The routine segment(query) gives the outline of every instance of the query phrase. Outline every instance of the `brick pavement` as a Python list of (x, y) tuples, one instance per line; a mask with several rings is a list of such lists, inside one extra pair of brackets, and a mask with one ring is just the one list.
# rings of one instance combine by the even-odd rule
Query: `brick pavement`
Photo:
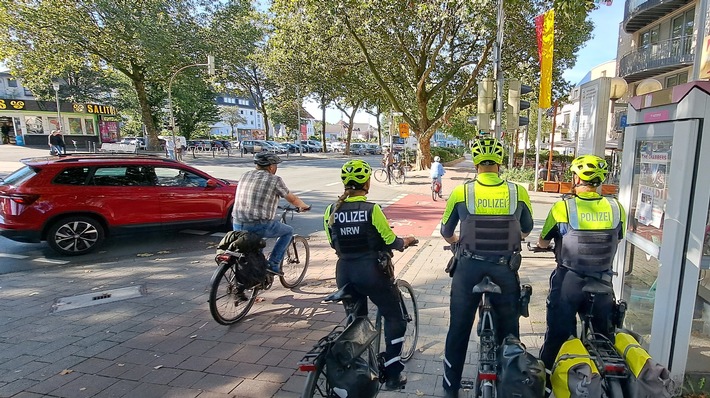
[[(110, 262), (0, 275), (0, 397), (298, 397), (306, 377), (295, 369), (297, 360), (345, 314), (339, 305), (320, 303), (321, 298), (335, 290), (334, 271), (335, 257), (322, 232), (310, 236), (311, 262), (306, 280), (300, 287), (289, 291), (277, 284), (264, 294), (242, 323), (228, 327), (219, 325), (211, 319), (207, 305), (208, 283), (215, 266), (211, 250), (182, 257), (163, 252), (114, 263)], [(451, 279), (442, 271), (448, 258), (443, 238), (423, 235), (419, 246), (395, 255), (397, 275), (411, 282), (417, 295), (420, 314), (420, 340), (414, 357), (406, 366), (409, 379), (406, 389), (400, 392), (382, 392), (381, 397), (442, 397), (442, 357), (448, 322), (448, 300)], [(544, 306), (548, 275), (554, 267), (550, 255), (526, 253), (520, 280), (533, 285), (534, 293), (530, 309), (531, 317), (521, 321), (522, 340), (534, 354), (538, 352), (544, 331)], [(53, 313), (53, 304), (59, 298), (131, 286), (144, 286), (146, 294), (141, 297)], [(469, 177), (470, 163), (447, 167), (444, 186), (449, 188)], [(476, 341), (473, 335), (465, 374), (472, 378), (476, 355)], [(405, 185), (397, 188), (407, 192), (428, 193), (428, 184)], [(532, 201), (549, 202), (557, 198), (536, 194)], [(411, 177), (426, 179), (425, 174), (414, 172)]]

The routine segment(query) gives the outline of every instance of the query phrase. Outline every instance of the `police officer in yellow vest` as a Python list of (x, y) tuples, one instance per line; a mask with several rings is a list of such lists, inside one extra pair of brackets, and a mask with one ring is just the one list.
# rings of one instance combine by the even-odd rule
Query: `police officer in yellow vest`
[(380, 264), (381, 253), (393, 250), (400, 251), (418, 242), (412, 235), (400, 239), (391, 229), (386, 217), (378, 204), (368, 201), (366, 196), (369, 191), (372, 169), (368, 163), (359, 159), (354, 159), (345, 163), (341, 170), (341, 177), (345, 190), (336, 203), (327, 206), (324, 217), (324, 228), (330, 244), (336, 251), (338, 258), (336, 266), (336, 284), (340, 288), (349, 283), (354, 289), (355, 300), (363, 301), (358, 315), (367, 315), (367, 297), (377, 306), (384, 319), (385, 349), (384, 356), (385, 388), (389, 390), (397, 390), (404, 387), (407, 380), (403, 372), (404, 366), (400, 358), (407, 323), (403, 318), (400, 306), (400, 297), (398, 289), (393, 282), (393, 276), (385, 274)]
[[(586, 297), (582, 290), (590, 277), (610, 285), (612, 276), (612, 262), (616, 252), (619, 240), (623, 238), (625, 214), (623, 207), (616, 199), (603, 197), (597, 193), (598, 186), (605, 180), (608, 174), (608, 166), (606, 160), (593, 155), (583, 155), (573, 160), (570, 169), (574, 174), (575, 196), (555, 203), (552, 207), (544, 225), (537, 246), (546, 249), (554, 238), (554, 250), (557, 266), (550, 278), (550, 289), (547, 301), (547, 329), (540, 357), (547, 369), (551, 370), (560, 347), (572, 335), (576, 335), (576, 313), (586, 312)], [(611, 315), (613, 311), (613, 297), (605, 295), (595, 297), (593, 325), (595, 332), (603, 333), (611, 337), (613, 330), (611, 323)]]
[[(499, 343), (509, 334), (519, 336), (520, 285), (516, 269), (520, 266), (520, 253), (521, 241), (533, 228), (532, 209), (527, 191), (519, 185), (502, 180), (498, 174), (503, 158), (504, 148), (497, 139), (485, 138), (475, 142), (472, 149), (473, 161), (478, 173), (476, 179), (455, 187), (448, 200), (442, 220), (441, 234), (447, 242), (454, 244), (457, 264), (452, 276), (450, 304), (450, 324), (445, 346), (443, 386), (447, 397), (457, 397), (471, 332), (481, 295), (472, 293), (472, 288), (487, 276), (502, 289), (502, 294), (492, 296), (491, 301), (495, 312), (496, 338)], [(460, 238), (454, 231), (460, 222)]]

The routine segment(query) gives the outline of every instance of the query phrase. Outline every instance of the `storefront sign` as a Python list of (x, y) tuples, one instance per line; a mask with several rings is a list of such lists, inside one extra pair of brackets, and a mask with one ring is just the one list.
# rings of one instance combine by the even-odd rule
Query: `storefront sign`
[(21, 100), (11, 99), (0, 99), (0, 110), (24, 110), (26, 105), (25, 101)]
[(87, 113), (107, 115), (116, 115), (118, 114), (117, 109), (111, 106), (91, 104), (86, 104), (86, 111)]

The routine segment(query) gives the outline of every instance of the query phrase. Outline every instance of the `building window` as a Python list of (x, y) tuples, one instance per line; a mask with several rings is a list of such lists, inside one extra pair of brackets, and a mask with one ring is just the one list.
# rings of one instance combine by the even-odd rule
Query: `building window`
[(687, 83), (688, 79), (688, 72), (686, 71), (681, 73), (665, 77), (665, 83), (664, 88), (667, 88), (675, 86), (682, 84)]
[(253, 111), (250, 111), (249, 114), (252, 115), (253, 115)]
[(656, 26), (645, 32), (640, 35), (639, 44), (639, 49), (649, 48), (650, 46), (658, 44), (660, 35), (660, 27)]
[(239, 105), (249, 105), (249, 101), (245, 99), (239, 99), (238, 102)]
[(32, 92), (28, 88), (24, 88), (24, 95), (27, 96), (34, 96)]
[(240, 114), (242, 114), (243, 116), (244, 112), (243, 110), (242, 110), (240, 110)]
[(8, 87), (18, 87), (18, 83), (16, 79), (14, 78), (9, 78), (7, 79), (8, 83)]

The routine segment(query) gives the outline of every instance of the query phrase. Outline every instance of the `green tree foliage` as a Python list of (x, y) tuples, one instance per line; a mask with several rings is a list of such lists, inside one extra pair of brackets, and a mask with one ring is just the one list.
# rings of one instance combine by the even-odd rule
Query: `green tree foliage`
[[(351, 64), (365, 63), (371, 75), (395, 111), (404, 113), (403, 118), (411, 127), (420, 144), (417, 156), (418, 166), (428, 167), (430, 163), (429, 141), (435, 132), (461, 108), (476, 103), (476, 82), (492, 75), (492, 50), (497, 28), (495, 1), (456, 1), (405, 2), (394, 0), (374, 0), (367, 2), (352, 0), (307, 0), (296, 3), (289, 0), (277, 0), (274, 11), (278, 18), (286, 4), (292, 6), (288, 19), (298, 15), (335, 36), (335, 32), (347, 32), (360, 54), (344, 53)], [(503, 64), (507, 77), (523, 77), (524, 82), (536, 86), (539, 72), (534, 17), (553, 7), (552, 1), (527, 0), (507, 0), (505, 4), (506, 18), (504, 35)], [(566, 90), (566, 84), (561, 77), (561, 72), (574, 64), (575, 53), (589, 37), (592, 26), (585, 18), (588, 10), (583, 7), (570, 7), (556, 19), (554, 87), (562, 91)], [(299, 38), (302, 31), (295, 31), (291, 33), (299, 43), (312, 37)], [(329, 46), (322, 52), (333, 52)]]
[(219, 109), (222, 120), (230, 126), (230, 135), (233, 140), (235, 137), (235, 133), (237, 125), (242, 124), (247, 122), (241, 115), (239, 107), (235, 106), (220, 106)]
[(78, 1), (44, 0), (38, 2), (30, 1), (0, 1), (0, 25), (9, 27), (9, 34), (0, 35), (0, 57), (7, 60), (12, 73), (24, 79), (34, 75), (48, 83), (51, 77), (60, 76), (67, 70), (80, 70), (80, 66), (89, 65), (95, 69), (111, 68), (128, 77), (135, 91), (140, 108), (142, 121), (148, 131), (152, 148), (157, 146), (157, 134), (155, 114), (163, 105), (166, 82), (177, 68), (206, 58), (200, 10), (191, 0), (130, 0), (124, 1), (104, 0)]
[(467, 121), (475, 112), (475, 109), (471, 106), (463, 107), (459, 109), (446, 121), (445, 121), (440, 129), (447, 134), (459, 139), (464, 142), (467, 142), (475, 139), (478, 133), (476, 126), (473, 125)]
[(269, 51), (266, 40), (270, 28), (266, 20), (266, 16), (258, 12), (250, 1), (246, 0), (230, 1), (215, 12), (211, 25), (209, 39), (216, 54), (220, 54), (219, 60), (220, 72), (219, 79), (232, 86), (238, 94), (251, 98), (255, 106), (263, 115), (266, 134), (266, 139), (269, 139), (270, 121), (268, 103), (274, 95), (275, 88), (274, 84), (264, 71)]
[(212, 90), (210, 85), (206, 83), (201, 73), (195, 73), (197, 69), (190, 69), (182, 73), (180, 81), (172, 86), (173, 100), (173, 107), (176, 123), (181, 135), (187, 139), (191, 138), (199, 126), (204, 127), (219, 121), (220, 112), (215, 102), (216, 93)]

